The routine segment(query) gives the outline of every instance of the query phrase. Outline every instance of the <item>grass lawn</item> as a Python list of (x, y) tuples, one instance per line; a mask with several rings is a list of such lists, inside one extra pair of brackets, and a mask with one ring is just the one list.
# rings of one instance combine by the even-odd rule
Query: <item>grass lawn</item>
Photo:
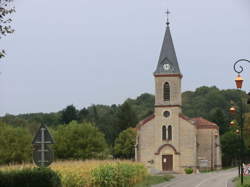
[(244, 182), (243, 180), (244, 185), (242, 186), (240, 183), (240, 179), (238, 176), (235, 180), (236, 187), (250, 187), (250, 176), (244, 176)]
[(151, 185), (163, 183), (169, 181), (173, 178), (175, 177), (171, 175), (164, 175), (162, 176), (156, 175), (152, 176), (145, 177), (147, 178), (142, 182), (134, 186), (137, 187), (150, 187)]

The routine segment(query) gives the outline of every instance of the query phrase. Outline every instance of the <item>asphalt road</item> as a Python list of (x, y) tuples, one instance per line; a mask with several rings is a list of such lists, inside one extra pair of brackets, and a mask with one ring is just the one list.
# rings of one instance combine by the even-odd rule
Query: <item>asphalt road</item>
[(233, 178), (237, 176), (237, 169), (229, 169), (231, 170), (226, 170), (215, 172), (204, 173), (187, 175), (175, 175), (175, 179), (172, 180), (172, 181), (156, 185), (152, 186), (155, 187), (233, 187), (233, 185), (231, 181)]

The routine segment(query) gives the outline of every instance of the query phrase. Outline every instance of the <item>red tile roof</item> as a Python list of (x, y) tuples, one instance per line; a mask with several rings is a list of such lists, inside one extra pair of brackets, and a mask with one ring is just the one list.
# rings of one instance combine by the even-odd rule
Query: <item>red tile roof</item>
[(197, 129), (209, 129), (213, 128), (215, 129), (219, 129), (219, 128), (216, 124), (205, 119), (201, 117), (197, 117), (195, 118), (191, 118), (191, 119), (195, 125), (196, 125)]

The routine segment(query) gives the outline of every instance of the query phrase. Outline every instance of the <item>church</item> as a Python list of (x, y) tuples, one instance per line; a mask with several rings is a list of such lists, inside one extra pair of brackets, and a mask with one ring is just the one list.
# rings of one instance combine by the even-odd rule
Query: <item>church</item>
[(167, 25), (158, 63), (154, 73), (155, 85), (155, 99), (154, 114), (139, 122), (136, 126), (137, 133), (135, 149), (135, 160), (143, 163), (153, 172), (161, 172), (166, 171), (178, 173), (184, 173), (185, 168), (192, 168), (195, 172), (198, 170), (211, 170), (221, 168), (221, 153), (219, 131), (218, 125), (207, 120), (201, 117), (189, 118), (182, 113), (181, 82), (183, 75), (181, 74), (170, 31), (170, 25), (168, 20)]

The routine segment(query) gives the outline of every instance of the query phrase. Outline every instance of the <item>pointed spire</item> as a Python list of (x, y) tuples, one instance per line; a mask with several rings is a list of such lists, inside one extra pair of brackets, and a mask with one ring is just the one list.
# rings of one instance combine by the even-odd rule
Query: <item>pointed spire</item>
[(178, 63), (176, 55), (175, 50), (172, 39), (170, 31), (169, 22), (169, 17), (168, 17), (170, 13), (171, 12), (167, 11), (167, 26), (163, 42), (159, 59), (157, 67), (154, 73), (156, 75), (178, 74), (181, 74)]
[(170, 23), (169, 20), (169, 14), (171, 13), (167, 8), (167, 13), (166, 11), (167, 17), (167, 23), (166, 23), (168, 27)]

